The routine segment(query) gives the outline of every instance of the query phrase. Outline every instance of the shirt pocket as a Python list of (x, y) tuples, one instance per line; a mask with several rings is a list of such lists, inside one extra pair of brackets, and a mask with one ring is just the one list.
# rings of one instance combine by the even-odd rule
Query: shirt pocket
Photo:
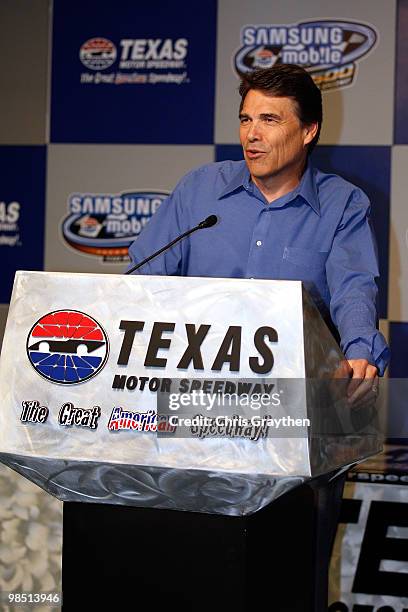
[[(311, 296), (317, 306), (323, 314), (325, 308), (329, 306), (330, 298), (329, 291), (327, 285), (325, 265), (330, 251), (319, 251), (289, 246), (284, 248), (281, 264), (280, 273), (280, 278), (290, 280), (299, 280), (304, 282), (305, 287)], [(325, 306), (323, 309), (323, 302)]]
[(289, 246), (284, 247), (282, 262), (284, 267), (287, 262), (299, 267), (299, 271), (304, 270), (308, 270), (313, 271), (318, 274), (323, 273), (325, 269), (325, 265), (329, 252), (327, 251), (318, 251), (311, 249), (307, 249)]

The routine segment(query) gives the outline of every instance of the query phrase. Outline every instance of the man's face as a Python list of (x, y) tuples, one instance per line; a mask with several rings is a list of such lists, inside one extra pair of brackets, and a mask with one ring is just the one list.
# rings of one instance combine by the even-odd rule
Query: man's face
[(317, 125), (307, 126), (302, 125), (296, 113), (294, 101), (290, 98), (269, 96), (258, 90), (250, 90), (246, 95), (240, 115), (240, 139), (244, 154), (251, 176), (260, 180), (264, 180), (292, 171), (296, 173), (305, 160), (307, 152), (307, 146), (313, 138), (317, 129)]

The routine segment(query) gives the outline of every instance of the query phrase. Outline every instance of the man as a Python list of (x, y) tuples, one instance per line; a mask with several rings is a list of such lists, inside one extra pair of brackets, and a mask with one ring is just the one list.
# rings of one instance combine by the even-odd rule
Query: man
[[(294, 65), (277, 65), (272, 68), (254, 71), (241, 82), (240, 137), (245, 161), (227, 161), (203, 166), (186, 175), (130, 248), (130, 257), (137, 263), (210, 215), (216, 214), (219, 222), (214, 226), (195, 233), (140, 269), (145, 274), (284, 279), (303, 280), (308, 287), (325, 319), (329, 313), (339, 333), (341, 347), (352, 370), (353, 379), (349, 387), (349, 402), (357, 404), (376, 393), (377, 376), (383, 374), (389, 360), (389, 350), (383, 337), (376, 327), (377, 319), (376, 305), (378, 268), (374, 241), (370, 225), (370, 205), (366, 195), (358, 188), (335, 175), (324, 174), (312, 166), (309, 155), (319, 138), (322, 121), (322, 103), (320, 91), (306, 71)], [(314, 611), (327, 610), (327, 570), (345, 476), (333, 476), (321, 487), (316, 508), (317, 523), (310, 522), (306, 529), (317, 529), (316, 547), (319, 570), (315, 572), (316, 596)]]
[(374, 242), (369, 220), (370, 204), (365, 194), (358, 188), (335, 175), (324, 174), (312, 166), (309, 157), (318, 140), (322, 122), (322, 103), (320, 91), (306, 71), (296, 65), (278, 65), (254, 71), (241, 82), (240, 135), (245, 161), (238, 162), (226, 161), (203, 166), (187, 174), (164, 203), (129, 250), (133, 263), (138, 262), (211, 214), (217, 214), (219, 221), (214, 227), (197, 232), (147, 264), (139, 271), (146, 274), (284, 279), (304, 280), (324, 316), (328, 311), (340, 335), (341, 347), (353, 371), (353, 380), (349, 390), (350, 402), (358, 402), (371, 389), (377, 391), (377, 374), (382, 375), (389, 360), (389, 350), (383, 337), (376, 327), (377, 318), (376, 305), (378, 267)]

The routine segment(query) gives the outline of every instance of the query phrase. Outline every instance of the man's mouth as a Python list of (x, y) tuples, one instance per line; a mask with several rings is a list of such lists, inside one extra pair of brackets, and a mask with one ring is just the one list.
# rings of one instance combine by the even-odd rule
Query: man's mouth
[(256, 149), (246, 149), (246, 156), (251, 160), (256, 160), (261, 158), (267, 154), (263, 151)]

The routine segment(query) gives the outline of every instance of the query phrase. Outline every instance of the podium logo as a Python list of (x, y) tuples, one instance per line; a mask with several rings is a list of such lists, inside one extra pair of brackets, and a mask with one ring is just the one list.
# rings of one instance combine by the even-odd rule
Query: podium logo
[(316, 84), (322, 91), (341, 88), (352, 85), (357, 69), (357, 62), (372, 51), (378, 38), (378, 34), (373, 26), (360, 23), (337, 20), (320, 20), (284, 25), (245, 25), (241, 31), (241, 46), (236, 53), (234, 59), (235, 69), (240, 77), (258, 68), (269, 68), (276, 64), (297, 64), (309, 71)]
[(98, 374), (105, 364), (109, 353), (109, 343), (105, 331), (97, 321), (83, 312), (71, 310), (58, 310), (45, 315), (34, 324), (27, 338), (27, 354), (32, 365), (39, 375), (52, 382), (65, 385), (77, 384), (88, 380)]

